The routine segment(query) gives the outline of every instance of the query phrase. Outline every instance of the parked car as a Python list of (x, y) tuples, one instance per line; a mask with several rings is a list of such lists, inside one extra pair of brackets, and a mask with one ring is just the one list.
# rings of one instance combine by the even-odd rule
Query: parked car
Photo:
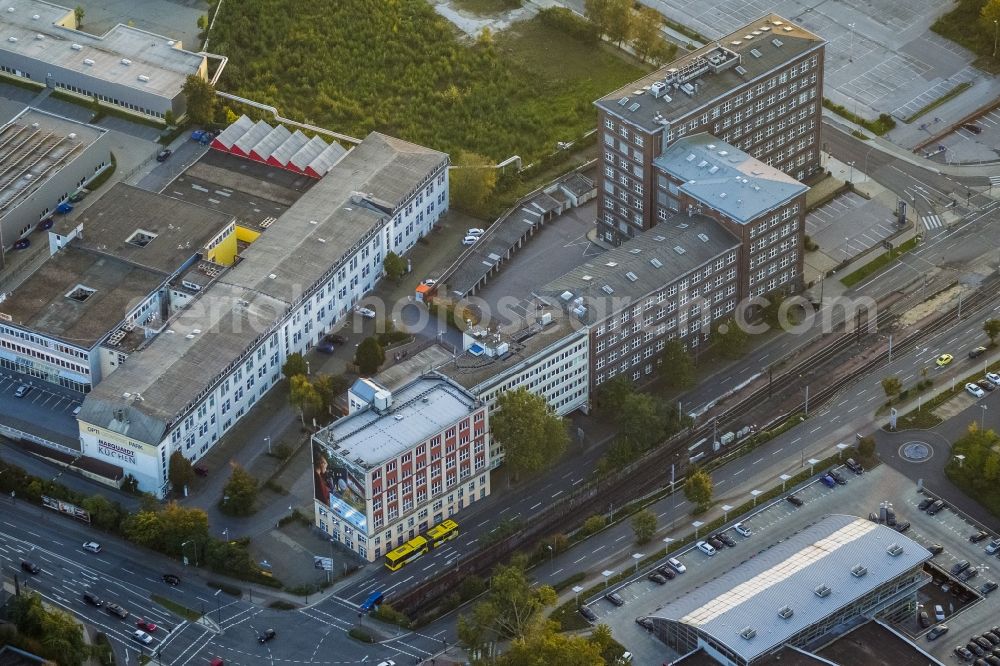
[(982, 636), (973, 636), (972, 641), (976, 643), (985, 650), (992, 650), (993, 644)]
[(951, 567), (951, 572), (953, 575), (957, 575), (963, 572), (970, 567), (970, 562), (967, 560), (960, 560)]
[(355, 312), (364, 318), (371, 319), (375, 319), (376, 315), (375, 311), (365, 307), (359, 306), (355, 308)]
[(973, 383), (968, 383), (965, 385), (965, 389), (968, 393), (977, 398), (981, 398), (985, 396), (985, 392), (977, 385)]
[(934, 608), (935, 620), (938, 622), (942, 622), (945, 618), (945, 613), (942, 605), (935, 605)]
[(971, 661), (974, 657), (973, 653), (969, 651), (966, 647), (958, 646), (954, 649), (954, 653), (959, 657), (967, 661)]
[(723, 542), (717, 538), (713, 536), (706, 539), (706, 541), (711, 547), (717, 551), (722, 550), (726, 547)]
[(657, 572), (668, 580), (671, 580), (675, 578), (677, 574), (670, 566), (665, 565), (658, 568)]
[(196, 464), (193, 468), (196, 475), (203, 477), (207, 477), (209, 473), (207, 468)]
[(625, 601), (620, 595), (614, 592), (609, 592), (604, 595), (604, 598), (616, 606), (620, 607), (624, 605)]
[(592, 622), (597, 621), (597, 617), (596, 613), (587, 606), (580, 606), (578, 610), (581, 615), (587, 620)]
[(846, 478), (836, 470), (832, 469), (826, 473), (839, 485), (846, 485)]
[(38, 575), (41, 571), (40, 567), (36, 564), (28, 560), (21, 560), (20, 565), (22, 570), (33, 575)]
[(988, 532), (980, 530), (975, 533), (968, 538), (971, 543), (978, 543), (988, 538), (989, 536)]
[(986, 596), (993, 591), (997, 590), (998, 584), (994, 581), (988, 581), (979, 586), (979, 591), (981, 595)]
[(696, 545), (698, 549), (704, 553), (709, 556), (714, 556), (717, 551), (713, 546), (708, 543), (704, 541), (699, 541)]
[(468, 246), (474, 245), (478, 241), (480, 237), (478, 236), (468, 236), (468, 235), (463, 238), (462, 243), (463, 245)]
[(129, 612), (125, 610), (122, 606), (114, 603), (107, 603), (105, 607), (108, 613), (112, 614), (122, 619), (126, 619), (129, 615)]
[(723, 543), (728, 547), (736, 547), (736, 542), (728, 533), (723, 532), (716, 535), (715, 538)]
[(897, 523), (894, 527), (895, 530), (900, 533), (903, 533), (909, 530), (911, 526), (910, 522), (904, 521), (905, 522)]
[(978, 575), (979, 571), (976, 567), (970, 567), (965, 570), (956, 576), (963, 582), (967, 582), (974, 578)]
[(169, 585), (174, 586), (178, 586), (181, 582), (180, 578), (176, 575), (167, 573), (162, 576), (162, 580)]
[(940, 355), (935, 362), (938, 367), (943, 367), (951, 363), (953, 359), (953, 355), (946, 353)]
[(138, 628), (150, 633), (155, 633), (157, 629), (157, 625), (155, 623), (146, 620), (140, 617), (137, 621), (136, 625)]
[(30, 239), (26, 238), (16, 240), (12, 248), (15, 250), (27, 249), (31, 244)]
[(83, 200), (86, 196), (87, 192), (83, 190), (80, 190), (71, 195), (67, 200), (72, 203), (77, 203)]
[(98, 542), (90, 541), (83, 544), (82, 548), (86, 551), (96, 554), (101, 552), (101, 546)]
[(655, 623), (648, 617), (643, 616), (635, 618), (635, 622), (644, 628), (650, 631), (653, 631), (655, 627)]
[(658, 572), (654, 571), (648, 575), (648, 579), (658, 584), (662, 585), (667, 583), (667, 578), (662, 575)]
[(97, 595), (93, 593), (88, 591), (83, 594), (83, 600), (87, 603), (96, 607), (102, 607), (104, 603)]
[(985, 346), (979, 346), (969, 351), (968, 356), (971, 359), (976, 358), (980, 356), (985, 353), (986, 353), (987, 349)]
[(824, 475), (820, 477), (820, 481), (829, 488), (836, 488), (836, 483), (834, 479), (828, 475), (824, 474)]
[(985, 656), (985, 652), (981, 646), (974, 642), (970, 640), (965, 646), (967, 650), (975, 654), (975, 656), (980, 657)]
[(319, 341), (316, 347), (317, 351), (324, 353), (331, 354), (335, 352), (335, 346), (332, 341), (328, 340), (326, 336)]
[(928, 632), (927, 637), (928, 641), (933, 641), (948, 632), (948, 627), (943, 624), (939, 624), (934, 627)]
[(990, 382), (984, 378), (977, 381), (975, 384), (985, 391), (988, 392), (994, 391), (996, 387)]
[(734, 529), (740, 534), (744, 537), (750, 537), (752, 533), (750, 527), (741, 522), (734, 525)]
[(927, 514), (932, 516), (944, 509), (947, 505), (944, 501), (939, 499), (934, 502), (927, 510)]
[(137, 630), (133, 632), (132, 637), (137, 641), (145, 645), (149, 645), (153, 640), (151, 636), (147, 633), (141, 630)]
[(29, 384), (20, 384), (14, 393), (14, 397), (19, 398), (23, 398), (31, 392), (32, 388)]
[(172, 154), (172, 149), (165, 148), (158, 152), (155, 159), (159, 162), (163, 162), (169, 158)]
[(345, 344), (347, 340), (343, 336), (335, 333), (330, 333), (323, 337), (327, 340), (335, 344)]
[(686, 567), (676, 558), (669, 558), (667, 561), (668, 565), (672, 568), (679, 574), (682, 574), (686, 572)]
[(786, 497), (787, 501), (797, 507), (801, 507), (803, 505), (803, 501), (795, 495), (790, 495)]
[(864, 468), (852, 458), (848, 458), (845, 462), (845, 466), (857, 475), (863, 474)]
[(918, 622), (921, 628), (925, 628), (930, 626), (930, 617), (926, 611), (920, 611), (918, 618)]
[(1000, 374), (992, 372), (986, 373), (986, 379), (992, 383), (996, 386), (1000, 386)]
[(466, 233), (467, 236), (480, 236), (484, 234), (485, 230), (481, 228), (469, 228)]
[(268, 629), (261, 633), (258, 637), (258, 642), (262, 644), (268, 642), (272, 640), (276, 637), (276, 633), (274, 629)]
[(922, 511), (926, 510), (930, 505), (934, 503), (935, 499), (932, 497), (927, 497), (922, 500), (918, 505), (918, 509)]
[(987, 631), (989, 632), (984, 632), (983, 637), (990, 641), (993, 646), (1000, 645), (1000, 636), (999, 636), (991, 631)]
[(974, 134), (979, 135), (982, 131), (981, 127), (972, 123), (962, 123), (962, 128)]
[(392, 660), (384, 660), (386, 661), (382, 661), (376, 666), (396, 666), (396, 662)]
[(940, 554), (944, 549), (942, 545), (938, 544), (932, 544), (926, 548), (931, 552), (932, 556)]

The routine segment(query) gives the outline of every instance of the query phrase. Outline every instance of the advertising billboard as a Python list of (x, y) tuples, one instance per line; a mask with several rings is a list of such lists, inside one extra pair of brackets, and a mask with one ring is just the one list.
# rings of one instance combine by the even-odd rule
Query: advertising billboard
[(367, 500), (365, 489), (366, 470), (313, 439), (314, 488), (315, 499), (329, 509), (337, 516), (362, 533), (367, 534), (366, 504)]

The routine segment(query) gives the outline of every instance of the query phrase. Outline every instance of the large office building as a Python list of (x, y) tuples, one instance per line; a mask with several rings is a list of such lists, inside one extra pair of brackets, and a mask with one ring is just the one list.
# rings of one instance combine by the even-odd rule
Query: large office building
[(912, 615), (917, 590), (931, 579), (921, 568), (932, 554), (916, 542), (886, 526), (852, 516), (832, 514), (759, 553), (707, 583), (666, 604), (642, 621), (658, 638), (683, 657), (701, 650), (725, 666), (745, 666), (772, 663), (773, 655), (787, 646), (812, 647), (874, 617), (896, 618), (901, 614)]
[(366, 560), (373, 561), (489, 494), (489, 452), (487, 446), (488, 414), (485, 406), (456, 384), (439, 375), (427, 374), (393, 391), (378, 387), (370, 396), (370, 403), (313, 435), (315, 523), (324, 532)]
[(166, 321), (164, 331), (131, 354), (125, 365), (99, 383), (87, 397), (78, 416), (82, 453), (119, 465), (138, 480), (140, 488), (161, 496), (167, 491), (168, 459), (176, 450), (194, 461), (206, 453), (281, 378), (281, 367), (289, 355), (307, 351), (377, 285), (383, 273), (383, 261), (389, 250), (403, 255), (448, 209), (448, 155), (374, 132), (346, 155), (238, 255), (237, 261)]
[(0, 71), (89, 100), (96, 98), (105, 104), (119, 107), (132, 113), (163, 120), (168, 111), (177, 119), (186, 112), (186, 102), (182, 90), (187, 77), (193, 75), (207, 80), (207, 59), (205, 55), (184, 50), (181, 42), (119, 23), (102, 36), (93, 35), (78, 29), (75, 10), (42, 0), (7, 0), (0, 12)]
[(108, 130), (31, 108), (26, 108), (0, 127), (0, 170), (4, 174), (0, 180), (0, 249), (7, 251), (19, 240), (28, 236), (45, 220), (53, 215), (60, 203), (111, 164)]
[(819, 142), (825, 42), (814, 34), (772, 13), (747, 25), (736, 32), (691, 53), (596, 101), (603, 156), (597, 220), (600, 237), (617, 245), (656, 224), (661, 206), (657, 199), (657, 175), (653, 162), (674, 142), (691, 134), (708, 133), (801, 181), (820, 167)]

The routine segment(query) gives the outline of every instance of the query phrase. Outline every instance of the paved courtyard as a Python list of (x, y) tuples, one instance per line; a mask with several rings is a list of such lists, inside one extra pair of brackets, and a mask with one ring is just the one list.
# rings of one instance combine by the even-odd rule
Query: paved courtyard
[(893, 212), (879, 201), (874, 199), (869, 200), (853, 192), (848, 192), (811, 211), (806, 217), (806, 232), (832, 260), (839, 261), (856, 256), (881, 243), (887, 238), (898, 231)]

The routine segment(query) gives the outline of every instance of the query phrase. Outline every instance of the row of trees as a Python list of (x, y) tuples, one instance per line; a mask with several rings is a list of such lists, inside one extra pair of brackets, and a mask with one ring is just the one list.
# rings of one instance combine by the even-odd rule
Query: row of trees
[(0, 645), (8, 644), (25, 650), (57, 663), (61, 666), (81, 666), (92, 656), (98, 656), (94, 649), (86, 644), (83, 633), (83, 627), (69, 614), (60, 610), (45, 608), (38, 594), (24, 590), (20, 594), (11, 598), (7, 603), (7, 617), (14, 625), (0, 627)]
[(491, 430), (493, 439), (505, 447), (505, 463), (515, 477), (521, 473), (534, 473), (546, 469), (556, 462), (566, 450), (569, 440), (565, 422), (557, 416), (542, 396), (530, 392), (524, 388), (501, 393), (497, 401), (496, 410), (491, 418)]
[(663, 39), (661, 32), (664, 25), (664, 16), (657, 11), (645, 6), (633, 11), (633, 0), (585, 0), (585, 15), (591, 22), (601, 37), (606, 37), (620, 47), (627, 42), (631, 44), (635, 53), (641, 60), (659, 63), (668, 61), (676, 55), (677, 47)]
[(977, 423), (973, 421), (969, 426), (966, 434), (952, 445), (952, 457), (946, 468), (947, 476), (969, 494), (995, 514), (1000, 515), (1000, 437), (992, 430), (982, 431)]
[(332, 413), (336, 398), (348, 388), (348, 380), (340, 374), (335, 376), (321, 373), (310, 375), (308, 363), (300, 353), (292, 353), (282, 367), (282, 373), (289, 381), (289, 399), (291, 404), (299, 410), (301, 420), (304, 427), (307, 418), (319, 417), (323, 415), (328, 416)]

